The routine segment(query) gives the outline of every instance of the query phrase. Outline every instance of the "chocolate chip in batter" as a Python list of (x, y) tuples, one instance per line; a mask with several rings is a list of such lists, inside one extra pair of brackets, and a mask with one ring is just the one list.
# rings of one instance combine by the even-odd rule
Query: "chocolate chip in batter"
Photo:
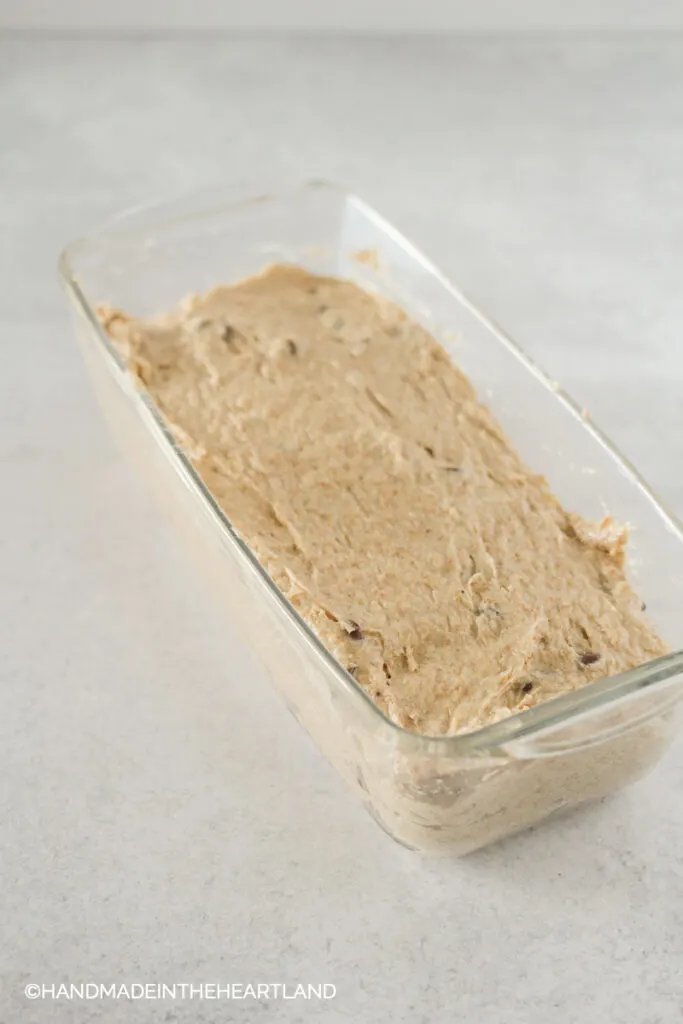
[(292, 356), (296, 356), (298, 353), (298, 347), (296, 343), (291, 339), (287, 339), (286, 343), (288, 351)]
[(581, 654), (579, 658), (580, 665), (585, 667), (593, 664), (599, 661), (601, 657), (600, 653), (588, 651)]
[(350, 639), (359, 641), (364, 639), (364, 634), (358, 623), (351, 619), (348, 619), (345, 628)]
[(434, 454), (434, 450), (431, 446), (427, 445), (422, 446), (424, 450), (429, 456), (433, 458), (435, 453)]
[(532, 681), (525, 681), (520, 686), (521, 692), (526, 694), (530, 693), (534, 685)]
[(221, 332), (221, 338), (228, 344), (233, 346), (234, 343), (236, 332), (234, 328), (230, 324), (226, 324), (223, 328)]

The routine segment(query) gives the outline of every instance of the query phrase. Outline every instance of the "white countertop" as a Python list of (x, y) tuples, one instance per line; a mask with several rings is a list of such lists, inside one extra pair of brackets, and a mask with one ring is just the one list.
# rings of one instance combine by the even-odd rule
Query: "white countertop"
[[(141, 487), (116, 452), (99, 418), (56, 281), (55, 261), (63, 243), (118, 209), (156, 195), (253, 174), (332, 178), (357, 189), (414, 239), (586, 407), (676, 512), (683, 513), (683, 38), (566, 41), (193, 40), (161, 43), (5, 40), (0, 43), (0, 225), (2, 369), (0, 373), (0, 644), (3, 870), (1, 1022), (244, 1021), (451, 1024), (678, 1024), (683, 1010), (683, 742), (679, 742), (650, 777), (619, 796), (461, 861), (428, 860), (393, 845), (358, 805), (235, 642)], [(287, 982), (331, 982), (338, 995), (328, 1002), (124, 1001), (28, 1001), (26, 983)]]

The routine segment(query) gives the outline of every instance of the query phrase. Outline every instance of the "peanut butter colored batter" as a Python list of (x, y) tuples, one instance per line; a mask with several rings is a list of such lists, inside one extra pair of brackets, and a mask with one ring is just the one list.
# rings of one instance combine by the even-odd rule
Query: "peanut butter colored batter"
[(595, 525), (561, 509), (543, 478), (526, 469), (490, 412), (477, 399), (471, 384), (434, 339), (399, 309), (345, 281), (312, 275), (292, 266), (276, 265), (249, 279), (190, 298), (168, 315), (139, 320), (107, 307), (100, 310), (101, 320), (141, 383), (147, 388), (217, 501), (278, 586), (332, 652), (393, 722), (429, 735), (468, 731), (663, 654), (666, 648), (646, 618), (623, 572), (625, 533), (608, 518)]

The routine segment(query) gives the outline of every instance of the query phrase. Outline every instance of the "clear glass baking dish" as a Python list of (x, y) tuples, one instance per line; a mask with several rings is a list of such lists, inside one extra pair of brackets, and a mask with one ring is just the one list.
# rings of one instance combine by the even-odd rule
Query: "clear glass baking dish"
[[(126, 213), (95, 235), (67, 246), (59, 266), (89, 367), (107, 418), (173, 522), (254, 654), (266, 668), (291, 710), (388, 834), (411, 849), (464, 854), (569, 807), (601, 796), (639, 777), (656, 762), (675, 731), (675, 707), (683, 695), (683, 536), (680, 528), (629, 465), (555, 384), (546, 378), (499, 329), (477, 311), (416, 248), (360, 199), (326, 183), (313, 182), (246, 200), (233, 194), (208, 192)], [(140, 315), (167, 310), (187, 293), (251, 274), (273, 259), (299, 263), (315, 272), (344, 276), (389, 296), (431, 329), (473, 381), (529, 465), (544, 474), (565, 506), (593, 519), (608, 511), (632, 526), (628, 570), (656, 625), (675, 653), (466, 735), (434, 738), (412, 733), (390, 722), (281, 595), (212, 498), (151, 401), (129, 375), (96, 318), (95, 305), (104, 301)], [(357, 252), (370, 249), (378, 259), (359, 261)]]

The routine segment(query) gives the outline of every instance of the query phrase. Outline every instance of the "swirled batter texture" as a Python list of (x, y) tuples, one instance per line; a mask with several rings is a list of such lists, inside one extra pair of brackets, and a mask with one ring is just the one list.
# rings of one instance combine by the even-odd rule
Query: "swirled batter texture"
[(278, 586), (329, 649), (394, 723), (429, 735), (466, 732), (603, 677), (638, 665), (666, 652), (623, 572), (625, 533), (608, 518), (594, 525), (561, 508), (543, 479), (524, 465), (469, 381), (430, 334), (395, 306), (346, 281), (313, 275), (290, 265), (273, 265), (257, 276), (189, 298), (169, 314), (141, 320), (102, 306), (100, 318), (142, 385), (148, 390), (219, 504)]

